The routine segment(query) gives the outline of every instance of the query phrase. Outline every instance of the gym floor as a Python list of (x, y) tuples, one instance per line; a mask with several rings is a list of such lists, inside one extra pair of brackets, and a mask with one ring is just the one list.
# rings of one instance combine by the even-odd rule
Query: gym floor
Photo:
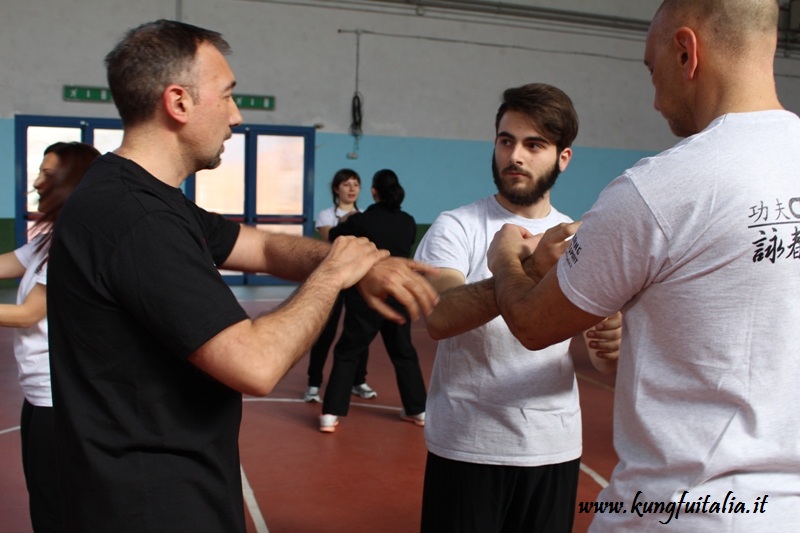
[[(267, 398), (245, 397), (240, 444), (248, 533), (412, 533), (418, 531), (426, 451), (423, 429), (399, 419), (401, 406), (391, 363), (379, 338), (371, 345), (367, 381), (378, 393), (378, 397), (369, 401), (353, 397), (350, 413), (331, 435), (318, 432), (319, 404), (302, 402), (306, 381), (307, 358), (300, 361)], [(13, 353), (13, 331), (0, 327), (0, 523), (4, 533), (27, 533), (31, 531), (21, 460), (18, 424), (22, 400)], [(582, 407), (584, 443), (577, 502), (593, 500), (609, 478), (617, 459), (611, 443), (614, 377), (597, 373), (586, 360), (575, 361)], [(291, 292), (291, 287), (232, 288), (251, 317), (271, 309)], [(437, 344), (427, 336), (422, 321), (412, 324), (412, 334), (426, 381), (430, 375)], [(586, 532), (592, 516), (576, 512), (574, 533)], [(0, 302), (13, 303), (15, 290), (0, 289)], [(329, 374), (331, 361), (329, 357), (324, 376)]]

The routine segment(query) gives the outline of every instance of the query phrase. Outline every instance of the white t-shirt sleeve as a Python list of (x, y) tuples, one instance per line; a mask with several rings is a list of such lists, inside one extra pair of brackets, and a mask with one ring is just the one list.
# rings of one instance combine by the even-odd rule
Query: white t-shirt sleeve
[(625, 175), (615, 180), (603, 191), (595, 204), (582, 219), (582, 225), (557, 265), (557, 275), (561, 290), (572, 303), (586, 312), (599, 316), (608, 316), (621, 309), (638, 293), (657, 280), (658, 273), (669, 260), (667, 238), (650, 209), (630, 179)]
[(415, 259), (439, 268), (447, 268), (456, 270), (467, 276), (470, 268), (468, 251), (470, 246), (470, 241), (466, 229), (459, 220), (450, 213), (446, 212), (439, 215), (425, 234), (417, 248), (415, 255)]
[(47, 261), (39, 268), (39, 263), (41, 263), (46, 253), (41, 251), (37, 254), (37, 249), (40, 239), (35, 238), (14, 251), (17, 258), (27, 271), (32, 268), (36, 270), (29, 276), (33, 283), (39, 283), (46, 286)]
[(329, 226), (332, 227), (336, 226), (338, 221), (335, 214), (335, 208), (328, 208), (319, 212), (317, 216), (315, 226), (316, 228), (325, 227)]

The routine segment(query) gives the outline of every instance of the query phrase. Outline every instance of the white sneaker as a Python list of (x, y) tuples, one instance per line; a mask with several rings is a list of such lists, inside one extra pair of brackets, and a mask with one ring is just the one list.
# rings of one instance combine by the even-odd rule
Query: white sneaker
[(320, 403), (322, 402), (321, 398), (319, 394), (319, 387), (308, 387), (304, 396), (304, 402), (315, 402)]
[(425, 412), (420, 413), (415, 415), (407, 415), (404, 410), (400, 412), (400, 418), (405, 421), (411, 422), (418, 426), (423, 427), (425, 426)]
[(377, 397), (377, 392), (368, 385), (365, 382), (357, 386), (353, 386), (351, 389), (351, 393), (360, 397), (363, 399), (372, 399)]
[(338, 424), (338, 416), (329, 414), (324, 414), (320, 416), (320, 421), (319, 430), (322, 432), (330, 433), (334, 432), (336, 427)]

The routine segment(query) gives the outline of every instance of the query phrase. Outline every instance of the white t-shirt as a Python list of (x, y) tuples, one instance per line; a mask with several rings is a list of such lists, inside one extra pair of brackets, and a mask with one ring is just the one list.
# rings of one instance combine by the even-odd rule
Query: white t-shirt
[[(448, 459), (474, 463), (519, 466), (540, 466), (573, 460), (581, 456), (581, 422), (577, 387), (567, 341), (537, 352), (530, 352), (514, 337), (501, 316), (471, 331), (439, 342), (428, 393), (425, 432), (427, 447), (432, 453)], [(416, 252), (416, 259), (438, 267), (454, 269), (464, 274), (467, 284), (492, 277), (486, 265), (486, 252), (495, 233), (507, 222), (523, 226), (535, 234), (570, 219), (553, 208), (547, 217), (540, 219), (526, 219), (510, 213), (492, 196), (455, 210), (442, 213), (425, 234)]]
[[(557, 266), (560, 287), (569, 300), (585, 311), (602, 316), (622, 307), (624, 314), (623, 339), (616, 383), (613, 441), (620, 461), (599, 500), (624, 503), (627, 513), (596, 513), (592, 532), (659, 531), (664, 528), (714, 533), (725, 531), (796, 531), (800, 523), (800, 260), (800, 119), (787, 111), (722, 115), (702, 131), (656, 157), (645, 159), (606, 187)], [(638, 502), (684, 502), (677, 517), (667, 514), (646, 514), (647, 506), (632, 507), (638, 491)]]
[[(338, 223), (341, 217), (346, 215), (351, 211), (346, 211), (337, 207), (332, 206), (321, 211), (317, 215), (315, 224), (315, 228), (326, 227), (326, 226), (335, 227)], [(354, 211), (358, 211), (355, 207)]]
[[(25, 397), (34, 406), (52, 406), (52, 400), (50, 380), (48, 334), (47, 318), (45, 317), (33, 326), (26, 328), (15, 328), (14, 350), (18, 368), (19, 380)], [(17, 304), (22, 304), (36, 284), (46, 285), (47, 263), (40, 265), (47, 254), (47, 247), (37, 252), (36, 248), (41, 238), (37, 237), (15, 251), (15, 255), (26, 270), (20, 282), (17, 295)]]

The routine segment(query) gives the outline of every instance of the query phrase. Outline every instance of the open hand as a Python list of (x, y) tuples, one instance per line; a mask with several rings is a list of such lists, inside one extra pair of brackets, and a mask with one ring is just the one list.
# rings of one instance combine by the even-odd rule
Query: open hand
[(422, 314), (429, 315), (438, 300), (438, 293), (422, 275), (435, 275), (439, 270), (426, 264), (409, 259), (398, 257), (390, 257), (377, 262), (357, 285), (367, 304), (378, 312), (385, 318), (398, 323), (405, 323), (405, 317), (385, 302), (390, 295), (406, 308), (412, 320), (416, 320)]
[(363, 237), (341, 236), (333, 242), (329, 252), (321, 264), (319, 268), (331, 271), (331, 275), (338, 279), (340, 290), (348, 288), (359, 282), (376, 263), (388, 257), (390, 252), (384, 250), (380, 250), (370, 241)]

